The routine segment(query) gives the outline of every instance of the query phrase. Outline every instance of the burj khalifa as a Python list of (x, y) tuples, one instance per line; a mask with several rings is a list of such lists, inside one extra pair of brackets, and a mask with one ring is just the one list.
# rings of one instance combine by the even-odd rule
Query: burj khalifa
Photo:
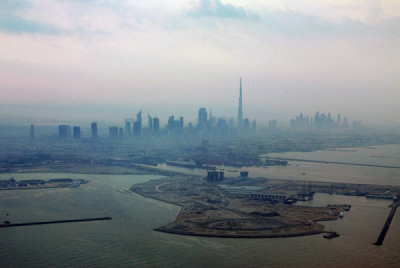
[(240, 77), (240, 93), (239, 100), (238, 115), (237, 124), (238, 122), (238, 126), (240, 129), (243, 125), (243, 119), (242, 102), (242, 80)]

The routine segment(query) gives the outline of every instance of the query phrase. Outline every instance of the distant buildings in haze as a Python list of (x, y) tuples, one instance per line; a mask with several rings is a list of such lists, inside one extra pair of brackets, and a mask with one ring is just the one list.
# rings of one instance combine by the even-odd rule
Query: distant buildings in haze
[[(304, 116), (302, 112), (295, 118), (290, 120), (290, 127), (294, 129), (322, 129), (345, 128), (349, 128), (350, 126), (348, 122), (348, 118), (344, 117), (342, 122), (341, 118), (341, 114), (337, 114), (336, 121), (332, 118), (331, 113), (320, 113), (317, 111), (313, 117), (309, 116)], [(359, 120), (355, 120), (353, 123), (353, 128), (357, 128), (362, 127), (362, 122)]]
[[(233, 117), (228, 118), (224, 117), (215, 117), (211, 111), (207, 111), (206, 107), (200, 107), (198, 111), (197, 126), (191, 122), (187, 123), (187, 128), (183, 116), (179, 116), (179, 119), (173, 115), (169, 116), (166, 127), (161, 129), (160, 123), (160, 119), (147, 114), (147, 128), (142, 126), (142, 109), (137, 113), (135, 118), (125, 118), (125, 126), (109, 126), (109, 137), (114, 138), (131, 138), (129, 137), (139, 138), (152, 135), (160, 136), (165, 135), (171, 136), (192, 135), (196, 136), (213, 135), (221, 136), (245, 133), (257, 130), (257, 123), (255, 119), (251, 120), (243, 117), (243, 97), (242, 78), (240, 77), (237, 119)], [(294, 129), (311, 129), (354, 128), (358, 128), (362, 126), (361, 121), (357, 120), (353, 121), (351, 126), (346, 116), (342, 118), (341, 114), (337, 114), (336, 121), (331, 115), (331, 113), (322, 113), (316, 112), (315, 116), (304, 116), (302, 112), (295, 118), (290, 120), (290, 127)], [(68, 125), (59, 125), (59, 138), (66, 139), (71, 137), (71, 127)], [(98, 137), (98, 126), (97, 122), (91, 122), (91, 137), (94, 139)], [(80, 139), (82, 135), (80, 126), (73, 126), (72, 135), (74, 139)], [(268, 129), (277, 129), (277, 119), (268, 120)], [(31, 140), (35, 138), (34, 124), (30, 125), (30, 134)]]
[(71, 137), (71, 127), (68, 125), (59, 125), (59, 136), (61, 139), (65, 139)]
[(35, 138), (34, 127), (34, 126), (32, 123), (30, 126), (30, 138), (33, 139)]
[(79, 139), (81, 136), (80, 127), (78, 126), (74, 126), (73, 129), (73, 138), (75, 139)]
[(98, 136), (98, 131), (97, 122), (92, 122), (91, 125), (91, 130), (92, 138), (97, 138)]

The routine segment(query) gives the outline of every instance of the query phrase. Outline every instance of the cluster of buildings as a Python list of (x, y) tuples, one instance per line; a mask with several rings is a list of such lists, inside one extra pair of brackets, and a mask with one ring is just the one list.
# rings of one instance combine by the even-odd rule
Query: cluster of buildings
[[(237, 133), (245, 132), (256, 129), (256, 120), (251, 121), (247, 118), (243, 118), (242, 90), (242, 80), (240, 77), (239, 101), (237, 118), (232, 117), (228, 119), (224, 117), (216, 117), (204, 107), (199, 108), (198, 113), (197, 126), (190, 122), (185, 126), (183, 116), (176, 117), (172, 114), (168, 119), (167, 124), (164, 128), (160, 129), (160, 118), (147, 115), (147, 127), (143, 127), (142, 114), (141, 110), (136, 114), (136, 118), (125, 118), (125, 126), (109, 126), (108, 131), (109, 137), (113, 138), (132, 137), (139, 138), (143, 136), (160, 135), (174, 136), (189, 135), (218, 135), (222, 136)], [(347, 116), (342, 119), (339, 113), (334, 121), (329, 112), (328, 114), (316, 112), (315, 116), (304, 116), (302, 112), (294, 119), (290, 119), (290, 127), (294, 129), (319, 129), (350, 128)], [(81, 130), (80, 126), (59, 125), (59, 137), (62, 139), (81, 139)], [(98, 123), (94, 121), (91, 125), (91, 138), (98, 138)], [(277, 119), (268, 121), (268, 127), (272, 129), (277, 128)], [(30, 127), (30, 134), (31, 140), (36, 136), (33, 123)], [(353, 121), (352, 127), (357, 128), (362, 126), (361, 121)]]
[[(343, 121), (341, 115), (342, 114), (337, 114), (336, 119), (332, 118), (331, 113), (320, 113), (317, 111), (314, 117), (310, 116), (305, 116), (301, 112), (295, 119), (291, 119), (290, 123), (290, 127), (296, 129), (324, 129), (343, 128), (347, 128), (351, 127), (347, 117), (343, 117)], [(354, 120), (352, 126), (353, 128), (357, 128), (362, 127), (362, 122), (359, 120)]]
[[(141, 110), (136, 114), (136, 118), (125, 118), (125, 127), (119, 126), (109, 126), (108, 133), (109, 137), (113, 138), (130, 137), (134, 137), (138, 138), (144, 135), (156, 135), (165, 134), (169, 136), (177, 136), (185, 134), (189, 135), (198, 134), (204, 134), (225, 135), (234, 132), (247, 131), (250, 129), (256, 130), (256, 122), (254, 119), (251, 123), (248, 118), (243, 118), (242, 93), (242, 81), (240, 77), (240, 90), (238, 111), (237, 120), (232, 117), (229, 120), (225, 118), (218, 118), (212, 115), (212, 111), (208, 113), (206, 107), (201, 107), (198, 112), (198, 121), (196, 127), (190, 122), (186, 127), (184, 124), (184, 117), (175, 118), (174, 114), (168, 118), (168, 122), (164, 129), (160, 129), (160, 119), (149, 115), (147, 115), (147, 127), (143, 127), (142, 114)], [(62, 139), (68, 139), (72, 137), (74, 139), (81, 139), (81, 126), (59, 125), (59, 137)], [(91, 138), (98, 138), (98, 123), (94, 121), (91, 125)], [(33, 123), (30, 128), (30, 136), (32, 139), (36, 136)]]

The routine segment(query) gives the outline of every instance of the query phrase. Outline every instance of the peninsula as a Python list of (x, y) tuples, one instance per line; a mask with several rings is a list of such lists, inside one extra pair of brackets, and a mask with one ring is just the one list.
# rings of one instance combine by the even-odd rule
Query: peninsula
[[(146, 197), (177, 205), (182, 207), (174, 222), (155, 229), (157, 231), (184, 235), (235, 238), (265, 238), (286, 237), (318, 234), (324, 232), (324, 225), (316, 222), (338, 219), (340, 212), (344, 211), (344, 205), (337, 205), (326, 207), (314, 207), (284, 204), (282, 194), (275, 193), (276, 199), (282, 200), (268, 201), (262, 198), (239, 198), (231, 191), (227, 191), (216, 183), (199, 176), (189, 176), (178, 175), (171, 177), (167, 177), (138, 184), (132, 186), (131, 191)], [(251, 183), (252, 179), (233, 179), (235, 185), (246, 180)], [(246, 186), (254, 188), (258, 186)], [(261, 181), (256, 179), (254, 181)]]

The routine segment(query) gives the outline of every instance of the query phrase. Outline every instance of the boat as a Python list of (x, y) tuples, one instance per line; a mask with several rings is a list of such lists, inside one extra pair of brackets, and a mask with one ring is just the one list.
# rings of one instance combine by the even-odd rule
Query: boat
[(324, 238), (329, 239), (335, 238), (340, 236), (341, 235), (336, 232), (329, 232), (323, 236)]
[(292, 204), (296, 202), (298, 200), (291, 198), (289, 198), (285, 200), (284, 203), (285, 204)]
[(70, 183), (72, 184), (69, 185), (69, 188), (75, 188), (80, 186), (80, 183), (78, 181), (74, 181)]

